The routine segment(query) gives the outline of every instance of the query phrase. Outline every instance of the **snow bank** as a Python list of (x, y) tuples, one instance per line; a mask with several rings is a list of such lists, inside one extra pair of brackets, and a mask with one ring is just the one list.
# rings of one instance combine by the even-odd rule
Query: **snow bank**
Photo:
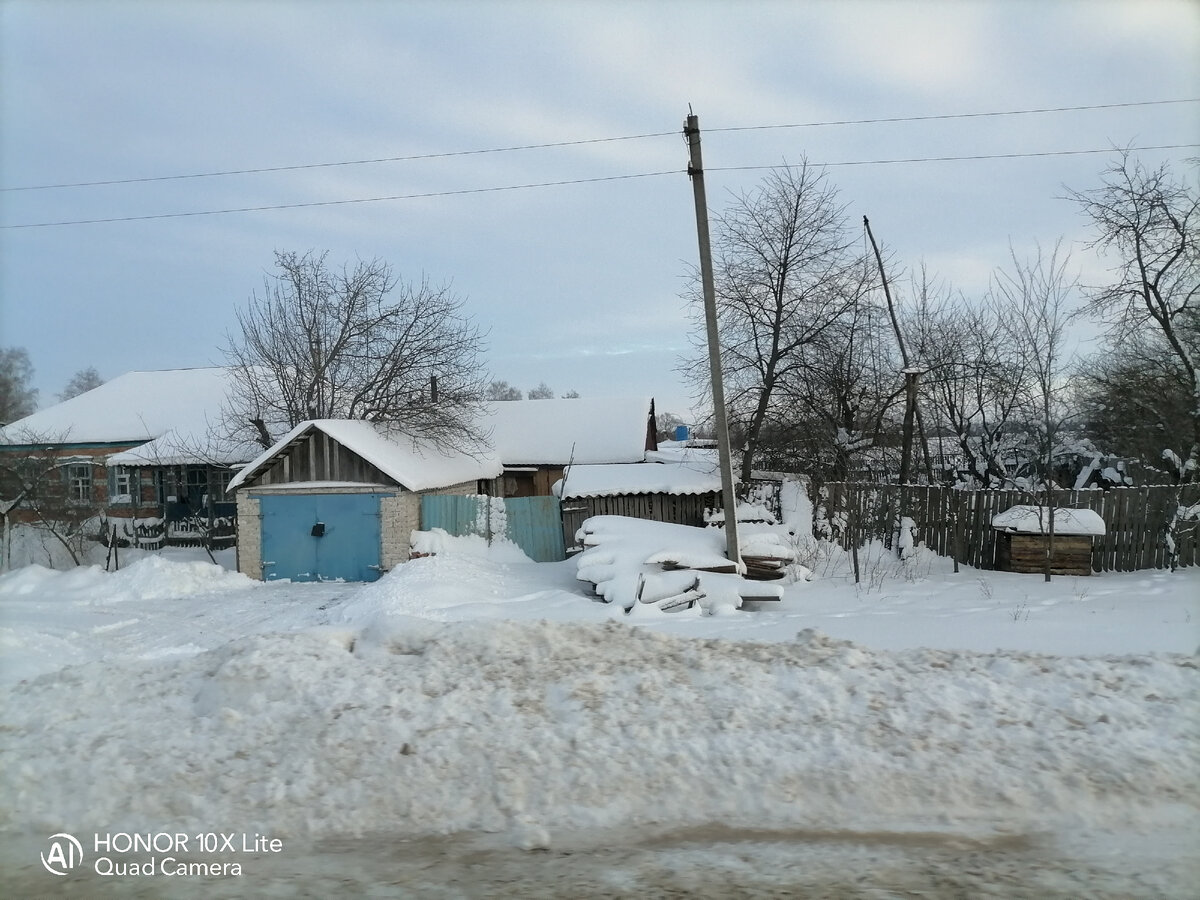
[(59, 571), (33, 565), (0, 576), (0, 597), (33, 597), (47, 595), (74, 602), (105, 604), (125, 601), (168, 599), (215, 592), (239, 590), (259, 584), (246, 576), (207, 562), (193, 561), (171, 561), (158, 556), (148, 555), (115, 572), (106, 572), (98, 564)]
[(186, 658), (94, 662), (15, 686), (9, 695), (0, 747), (1, 828), (45, 833), (229, 830), (312, 837), (383, 832), (398, 838), (465, 831), (507, 832), (515, 842), (549, 843), (560, 829), (716, 822), (745, 827), (873, 827), (889, 821), (966, 828), (1037, 828), (1139, 819), (1161, 804), (1200, 804), (1200, 719), (1180, 712), (1197, 707), (1200, 676), (1195, 657), (1171, 656), (1059, 659), (1019, 653), (982, 654), (929, 650), (883, 653), (806, 631), (790, 642), (772, 644), (683, 638), (617, 625), (481, 622), (447, 625), (394, 617), (363, 629), (344, 627), (247, 638)]
[[(528, 563), (533, 562), (520, 548), (502, 534), (494, 534), (491, 543), (480, 534), (454, 536), (442, 528), (434, 528), (428, 531), (411, 531), (410, 536), (411, 552), (425, 555), (446, 554), (471, 556), (488, 559), (500, 563)], [(501, 529), (505, 526), (503, 520), (492, 518), (493, 526)]]
[(590, 605), (584, 597), (547, 588), (545, 577), (552, 564), (535, 564), (514, 545), (498, 541), (489, 546), (480, 536), (454, 537), (439, 529), (429, 532), (413, 532), (419, 546), (436, 555), (415, 559), (386, 573), (381, 579), (358, 589), (332, 612), (331, 620), (339, 625), (358, 626), (368, 624), (377, 627), (386, 619), (414, 617), (442, 622), (531, 616), (546, 619), (562, 618), (599, 620), (608, 616), (587, 615)]

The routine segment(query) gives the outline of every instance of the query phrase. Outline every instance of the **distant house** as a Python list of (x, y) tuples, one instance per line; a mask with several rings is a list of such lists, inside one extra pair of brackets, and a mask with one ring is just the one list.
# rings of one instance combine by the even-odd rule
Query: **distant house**
[(582, 398), (494, 402), (481, 426), (491, 431), (492, 442), (503, 465), (503, 475), (491, 492), (497, 497), (549, 496), (568, 465), (626, 464), (644, 462), (647, 453), (657, 450), (657, 429), (653, 398)]
[(228, 487), (237, 494), (239, 572), (261, 579), (374, 581), (385, 571), (409, 558), (411, 532), (420, 528), (421, 497), (432, 495), (477, 495), (503, 471), (499, 460), (490, 452), (469, 453), (437, 447), (402, 431), (398, 425), (350, 420), (317, 420), (302, 423), (238, 473)]
[(226, 500), (226, 487), (237, 467), (256, 455), (254, 445), (219, 441), (213, 437), (230, 389), (228, 369), (214, 367), (125, 373), (101, 386), (0, 428), (0, 454), (39, 454), (62, 461), (58, 467), (72, 502), (95, 507), (114, 517), (162, 516), (167, 508), (197, 511)]

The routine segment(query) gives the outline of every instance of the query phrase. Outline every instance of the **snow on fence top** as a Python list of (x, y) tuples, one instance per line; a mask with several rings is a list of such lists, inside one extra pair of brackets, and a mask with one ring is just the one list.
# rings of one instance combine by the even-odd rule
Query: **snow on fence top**
[(687, 463), (639, 463), (596, 465), (573, 465), (568, 468), (564, 478), (553, 485), (552, 492), (561, 499), (642, 494), (665, 494), (678, 495), (720, 492), (721, 482), (717, 467), (704, 460)]
[[(1049, 516), (1047, 507), (1018, 505), (1010, 508), (994, 517), (992, 521), (993, 528), (1010, 533), (1039, 534), (1047, 533), (1049, 525)], [(1103, 536), (1106, 531), (1105, 523), (1100, 515), (1092, 510), (1068, 508), (1054, 508), (1054, 533), (1061, 535), (1074, 535)]]

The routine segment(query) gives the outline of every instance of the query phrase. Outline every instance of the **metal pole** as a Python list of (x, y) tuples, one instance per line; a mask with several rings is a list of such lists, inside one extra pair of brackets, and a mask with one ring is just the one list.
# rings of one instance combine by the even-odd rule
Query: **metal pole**
[(694, 114), (688, 114), (684, 130), (689, 145), (690, 157), (688, 173), (692, 180), (694, 192), (701, 273), (710, 366), (710, 372), (721, 476), (728, 558), (735, 563), (739, 572), (744, 571), (738, 536), (734, 487), (727, 415), (724, 396), (709, 232), (698, 119)]

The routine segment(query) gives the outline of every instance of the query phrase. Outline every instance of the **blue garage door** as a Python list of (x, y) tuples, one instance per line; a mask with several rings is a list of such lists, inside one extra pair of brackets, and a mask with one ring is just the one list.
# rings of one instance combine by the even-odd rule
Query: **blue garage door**
[(320, 581), (374, 581), (381, 576), (380, 498), (388, 495), (373, 493), (367, 494), (282, 495), (258, 495), (262, 517), (262, 561), (265, 580)]

